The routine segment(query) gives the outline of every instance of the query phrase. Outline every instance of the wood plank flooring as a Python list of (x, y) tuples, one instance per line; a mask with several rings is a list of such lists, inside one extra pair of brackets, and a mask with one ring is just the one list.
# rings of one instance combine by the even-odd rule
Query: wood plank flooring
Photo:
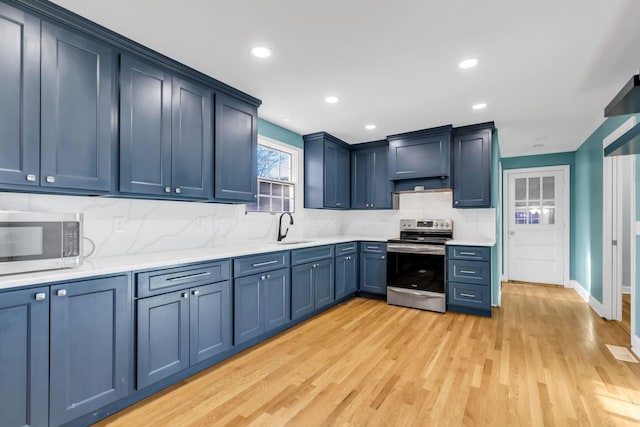
[(631, 294), (622, 294), (622, 320), (620, 324), (630, 336), (631, 332), (631, 326), (630, 322), (631, 318), (631, 313), (630, 315), (631, 310), (630, 306), (631, 302)]
[(503, 308), (495, 309), (491, 319), (452, 313), (440, 314), (391, 306), (379, 301), (356, 298), (199, 374), (99, 423), (103, 426), (404, 426), (635, 426), (640, 425), (640, 365), (616, 361), (604, 344), (628, 346), (629, 336), (615, 323), (602, 320), (570, 289), (508, 283), (503, 286)]

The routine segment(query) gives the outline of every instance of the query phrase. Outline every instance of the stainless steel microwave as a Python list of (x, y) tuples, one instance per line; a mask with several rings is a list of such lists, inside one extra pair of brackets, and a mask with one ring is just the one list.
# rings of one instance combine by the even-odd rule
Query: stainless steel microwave
[(34, 271), (75, 267), (81, 265), (83, 261), (82, 249), (83, 235), (83, 216), (79, 213), (48, 213), (5, 211), (0, 211), (0, 275), (13, 274)]

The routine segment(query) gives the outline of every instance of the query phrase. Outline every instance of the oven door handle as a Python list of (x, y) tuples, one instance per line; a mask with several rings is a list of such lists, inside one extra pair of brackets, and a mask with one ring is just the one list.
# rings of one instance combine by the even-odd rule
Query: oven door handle
[(406, 294), (416, 296), (420, 296), (425, 298), (442, 298), (442, 295), (434, 295), (426, 294), (423, 292), (419, 292), (408, 290), (401, 289), (397, 288), (393, 287), (395, 288), (388, 288), (388, 291), (393, 292), (395, 292), (401, 294)]
[(445, 255), (445, 247), (443, 246), (428, 245), (422, 244), (387, 244), (387, 253), (407, 253), (414, 254), (437, 255)]

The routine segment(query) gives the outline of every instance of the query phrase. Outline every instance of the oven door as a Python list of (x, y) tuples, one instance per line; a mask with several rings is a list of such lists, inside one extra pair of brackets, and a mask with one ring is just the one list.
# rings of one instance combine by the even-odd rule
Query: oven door
[[(387, 286), (390, 287), (445, 294), (445, 258), (444, 253), (417, 253), (398, 251), (387, 251)], [(440, 252), (444, 252), (444, 247), (442, 247)]]

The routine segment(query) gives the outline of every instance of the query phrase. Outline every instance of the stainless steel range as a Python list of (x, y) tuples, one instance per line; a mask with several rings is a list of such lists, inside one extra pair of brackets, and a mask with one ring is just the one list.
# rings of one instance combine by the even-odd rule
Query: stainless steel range
[(387, 303), (396, 305), (440, 312), (446, 312), (445, 280), (445, 242), (453, 238), (453, 221), (449, 219), (436, 219), (420, 220), (402, 219), (400, 225), (400, 238), (389, 240), (387, 246)]

